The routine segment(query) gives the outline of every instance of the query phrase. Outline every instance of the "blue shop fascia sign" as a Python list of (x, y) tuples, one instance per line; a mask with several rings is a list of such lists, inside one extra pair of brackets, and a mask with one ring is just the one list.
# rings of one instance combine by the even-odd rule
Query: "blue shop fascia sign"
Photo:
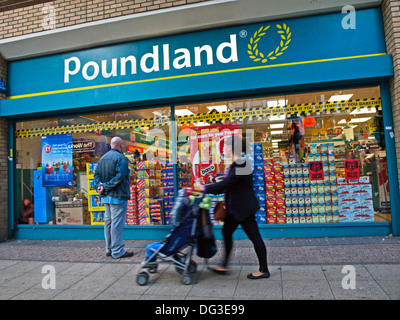
[[(302, 18), (288, 19), (178, 35), (114, 45), (13, 62), (9, 64), (8, 100), (3, 105), (0, 113), (6, 113), (4, 107), (14, 104), (22, 106), (21, 101), (33, 97), (33, 105), (50, 105), (56, 96), (64, 97), (68, 94), (79, 103), (94, 104), (111, 104), (128, 102), (135, 98), (145, 101), (155, 97), (159, 99), (175, 96), (196, 94), (200, 87), (218, 88), (209, 90), (233, 91), (240, 89), (240, 82), (253, 71), (263, 70), (266, 77), (262, 79), (263, 85), (267, 86), (282, 78), (281, 68), (285, 68), (340, 60), (384, 56), (386, 53), (381, 12), (379, 8), (356, 11), (356, 29), (345, 29), (341, 23), (346, 14), (336, 13)], [(82, 102), (78, 99), (92, 94), (94, 99)], [(58, 99), (61, 109), (63, 103)], [(284, 79), (289, 83), (291, 79)]]

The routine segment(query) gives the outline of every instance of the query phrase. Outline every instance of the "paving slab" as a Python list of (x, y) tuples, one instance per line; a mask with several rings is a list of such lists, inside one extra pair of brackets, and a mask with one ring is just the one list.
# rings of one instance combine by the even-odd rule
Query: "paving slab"
[[(267, 245), (269, 267), (271, 275), (270, 279), (252, 280), (247, 279), (247, 274), (256, 271), (258, 267), (257, 259), (251, 242), (246, 240), (234, 241), (230, 267), (232, 272), (228, 275), (219, 275), (209, 270), (208, 266), (218, 265), (223, 255), (223, 241), (217, 241), (218, 252), (206, 265), (204, 259), (195, 257), (198, 267), (191, 285), (182, 285), (181, 276), (171, 264), (160, 264), (156, 274), (150, 274), (149, 284), (140, 287), (136, 282), (136, 277), (141, 268), (140, 264), (145, 256), (145, 247), (151, 241), (126, 241), (126, 249), (136, 252), (132, 258), (115, 260), (104, 255), (103, 241), (57, 240), (17, 240), (0, 243), (0, 300), (145, 300), (212, 300), (217, 301), (252, 300), (400, 300), (400, 238), (389, 237), (356, 237), (264, 240)], [(43, 278), (49, 274), (42, 270), (46, 266), (54, 266), (56, 289), (45, 289), (42, 285)], [(354, 270), (354, 289), (346, 287), (348, 273), (346, 265)]]

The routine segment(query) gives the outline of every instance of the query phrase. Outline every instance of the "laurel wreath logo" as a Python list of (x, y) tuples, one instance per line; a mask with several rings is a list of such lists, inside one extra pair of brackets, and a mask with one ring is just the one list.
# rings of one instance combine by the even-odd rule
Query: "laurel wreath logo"
[(266, 33), (266, 32), (270, 27), (270, 25), (265, 27), (263, 26), (258, 30), (254, 32), (253, 38), (252, 36), (248, 45), (248, 51), (249, 57), (255, 62), (260, 61), (265, 64), (269, 60), (275, 60), (278, 56), (282, 55), (287, 48), (291, 40), (291, 33), (290, 29), (286, 24), (280, 25), (281, 24), (276, 24), (278, 34), (280, 34), (281, 40), (278, 46), (266, 56), (258, 48), (259, 41)]

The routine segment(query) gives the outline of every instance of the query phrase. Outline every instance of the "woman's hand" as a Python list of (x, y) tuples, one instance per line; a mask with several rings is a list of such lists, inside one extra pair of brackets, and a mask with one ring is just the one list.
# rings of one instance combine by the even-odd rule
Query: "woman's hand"
[(203, 192), (205, 191), (205, 189), (204, 185), (201, 185), (200, 182), (196, 182), (194, 185), (194, 189), (198, 191)]

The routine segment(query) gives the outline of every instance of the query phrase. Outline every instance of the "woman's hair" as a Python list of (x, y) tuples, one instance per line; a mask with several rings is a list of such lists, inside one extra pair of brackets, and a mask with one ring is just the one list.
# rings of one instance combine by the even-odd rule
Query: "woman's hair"
[(247, 152), (247, 143), (246, 139), (243, 139), (237, 136), (230, 136), (225, 140), (225, 144), (230, 145), (232, 148), (232, 154), (240, 157)]

